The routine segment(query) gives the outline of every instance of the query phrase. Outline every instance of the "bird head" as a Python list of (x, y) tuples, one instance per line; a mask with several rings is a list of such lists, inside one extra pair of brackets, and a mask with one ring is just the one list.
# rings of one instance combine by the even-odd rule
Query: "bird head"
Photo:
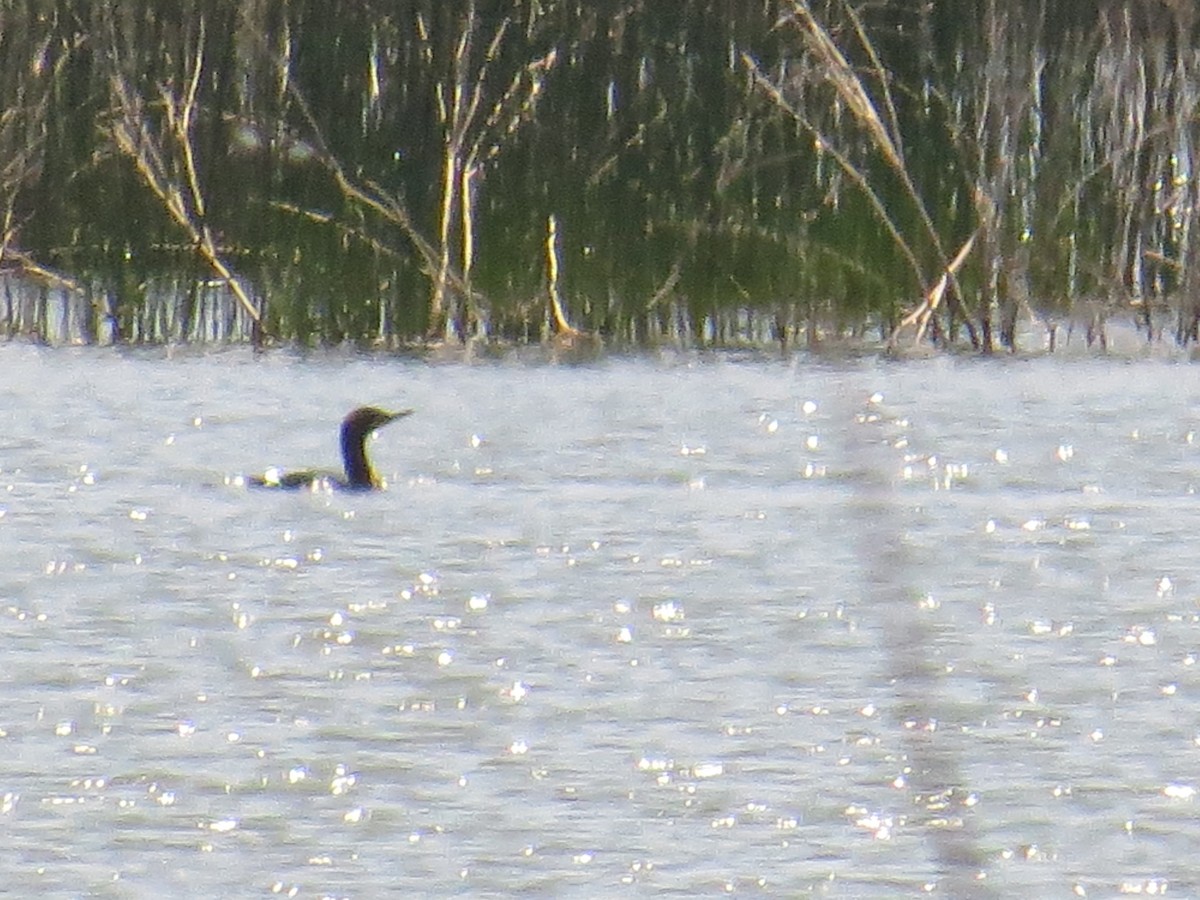
[(361, 407), (351, 412), (343, 422), (343, 428), (365, 435), (395, 420), (412, 414), (413, 410), (407, 409), (391, 412), (374, 407)]

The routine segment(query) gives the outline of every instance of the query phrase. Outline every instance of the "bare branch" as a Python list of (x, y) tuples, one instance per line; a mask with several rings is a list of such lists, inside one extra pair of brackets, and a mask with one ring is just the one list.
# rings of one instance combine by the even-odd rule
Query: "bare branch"
[[(114, 74), (111, 80), (113, 94), (117, 101), (117, 117), (112, 124), (111, 133), (118, 148), (131, 160), (146, 186), (157, 196), (170, 216), (188, 236), (199, 254), (217, 274), (252, 321), (261, 330), (261, 315), (236, 276), (221, 258), (209, 227), (190, 212), (178, 182), (170, 175), (161, 147), (151, 138), (140, 96), (133, 91), (122, 76)], [(191, 158), (191, 134), (183, 127), (192, 120), (190, 110), (184, 114), (171, 117), (174, 127), (172, 136), (187, 158)], [(190, 193), (198, 203), (203, 197), (193, 165), (184, 161), (183, 166), (190, 174)], [(191, 101), (182, 105), (168, 95), (166, 108), (177, 112), (192, 106)], [(197, 71), (200, 64), (197, 56)]]
[(889, 346), (894, 346), (898, 340), (900, 332), (905, 328), (917, 324), (917, 329), (913, 344), (919, 343), (924, 336), (932, 318), (943, 298), (950, 281), (969, 255), (974, 245), (979, 232), (977, 231), (967, 240), (934, 285), (927, 293), (923, 301), (893, 330), (888, 342)]
[(923, 295), (928, 292), (922, 265), (917, 258), (909, 242), (904, 238), (881, 198), (871, 186), (867, 175), (844, 154), (837, 150), (833, 142), (806, 115), (787, 100), (776, 84), (763, 73), (754, 59), (744, 52), (741, 58), (757, 86), (776, 104), (813, 135), (821, 151), (828, 154), (863, 193), (895, 244), (908, 263)]

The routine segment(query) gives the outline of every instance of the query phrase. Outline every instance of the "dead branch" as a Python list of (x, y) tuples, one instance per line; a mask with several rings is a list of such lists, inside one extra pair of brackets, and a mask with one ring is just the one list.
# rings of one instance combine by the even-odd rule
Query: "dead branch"
[(261, 340), (261, 315), (232, 269), (223, 260), (209, 226), (204, 220), (205, 211), (204, 196), (195, 162), (192, 137), (203, 58), (204, 31), (201, 27), (187, 82), (187, 93), (181, 98), (174, 95), (164, 86), (161, 91), (169, 132), (179, 158), (169, 161), (170, 147), (152, 135), (142, 98), (120, 73), (111, 77), (112, 94), (116, 101), (116, 113), (110, 131), (118, 149), (132, 161), (143, 182), (160, 201), (172, 220), (187, 234), (196, 251), (217, 275), (255, 325), (255, 343)]
[[(329, 146), (303, 94), (293, 80), (287, 79), (286, 90), (307, 124), (309, 131), (308, 139), (315, 149), (315, 159), (329, 172), (342, 195), (348, 200), (373, 212), (397, 227), (417, 253), (419, 268), (433, 284), (438, 277), (440, 266), (439, 252), (433, 243), (425, 237), (415, 225), (413, 216), (400, 198), (384, 189), (374, 181), (368, 180), (361, 184), (349, 176)], [(447, 283), (464, 296), (473, 299), (481, 299), (481, 295), (467, 284), (465, 279), (451, 266), (446, 272)]]
[(893, 331), (889, 339), (889, 347), (894, 346), (902, 329), (917, 324), (914, 344), (920, 343), (930, 323), (932, 317), (938, 308), (953, 277), (968, 256), (974, 245), (978, 231), (970, 236), (921, 302)]
[(807, 116), (784, 97), (779, 87), (763, 73), (756, 60), (744, 52), (741, 58), (756, 86), (766, 94), (770, 100), (782, 109), (814, 137), (821, 151), (828, 154), (838, 166), (864, 194), (882, 224), (909, 265), (923, 294), (929, 292), (922, 267), (909, 243), (903, 236), (878, 193), (871, 187), (867, 174), (836, 148), (833, 142)]
[(22, 273), (40, 280), (51, 287), (68, 291), (72, 293), (84, 293), (84, 287), (75, 280), (69, 276), (38, 263), (31, 255), (24, 251), (18, 250), (10, 246), (6, 246), (0, 258), (15, 262)]
[(681, 276), (681, 261), (676, 259), (663, 282), (651, 297), (646, 306), (647, 311), (652, 310), (667, 298), (679, 283)]
[[(796, 26), (813, 55), (824, 65), (824, 78), (864, 130), (876, 149), (899, 180), (920, 218), (924, 232), (941, 261), (941, 267), (953, 288), (947, 302), (961, 316), (973, 346), (979, 348), (980, 342), (974, 325), (963, 309), (962, 294), (935, 225), (908, 170), (899, 142), (894, 109), (881, 64), (860, 21), (848, 3), (841, 4), (851, 18), (856, 37), (864, 47), (881, 81), (885, 107), (894, 128), (888, 128), (858, 74), (835, 43), (826, 28), (817, 21), (807, 0), (798, 0), (789, 19)], [(838, 164), (867, 195), (877, 214), (918, 276), (924, 297), (932, 296), (912, 249), (900, 234), (877, 196), (870, 189), (865, 175), (842, 154), (834, 154)], [(823, 150), (831, 153), (833, 146), (810, 121), (783, 98), (781, 91), (759, 69), (756, 63), (743, 53), (743, 62), (753, 63), (756, 84), (820, 141)], [(945, 294), (944, 286), (938, 296)]]

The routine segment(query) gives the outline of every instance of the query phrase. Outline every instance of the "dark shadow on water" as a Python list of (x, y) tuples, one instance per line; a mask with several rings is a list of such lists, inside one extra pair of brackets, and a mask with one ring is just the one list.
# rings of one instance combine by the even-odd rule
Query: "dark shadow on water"
[(892, 454), (892, 441), (886, 439), (887, 417), (861, 422), (849, 435), (845, 460), (857, 473), (855, 493), (849, 512), (850, 528), (860, 543), (863, 619), (874, 619), (882, 645), (880, 678), (892, 687), (891, 733), (899, 734), (907, 766), (905, 792), (912, 804), (906, 828), (919, 831), (938, 874), (937, 894), (949, 897), (991, 897), (997, 895), (987, 883), (987, 856), (980, 850), (973, 810), (963, 802), (973, 793), (964, 780), (960, 758), (953, 745), (953, 731), (960, 718), (941, 695), (944, 673), (933, 657), (934, 635), (922, 619), (918, 601), (928, 568), (914, 554), (906, 540), (905, 510), (893, 486), (899, 462)]

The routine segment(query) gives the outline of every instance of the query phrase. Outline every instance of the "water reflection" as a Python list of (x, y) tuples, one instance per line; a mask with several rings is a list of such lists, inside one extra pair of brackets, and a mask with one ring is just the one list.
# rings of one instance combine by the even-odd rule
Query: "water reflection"
[[(0, 484), (0, 586), (4, 627), (0, 805), (11, 847), (0, 867), (12, 890), (58, 893), (427, 893), (601, 895), (627, 888), (686, 895), (740, 892), (886, 896), (934, 891), (952, 896), (1189, 892), (1197, 734), (1190, 712), (1200, 631), (1193, 553), (1195, 448), (1187, 382), (1172, 365), (927, 360), (908, 364), (721, 361), (692, 365), (628, 360), (589, 367), (425, 366), (372, 359), (112, 356), (8, 347)], [(281, 445), (303, 459), (337, 458), (330, 416), (385, 397), (421, 412), (373, 450), (390, 490), (377, 494), (261, 494), (224, 484)]]

